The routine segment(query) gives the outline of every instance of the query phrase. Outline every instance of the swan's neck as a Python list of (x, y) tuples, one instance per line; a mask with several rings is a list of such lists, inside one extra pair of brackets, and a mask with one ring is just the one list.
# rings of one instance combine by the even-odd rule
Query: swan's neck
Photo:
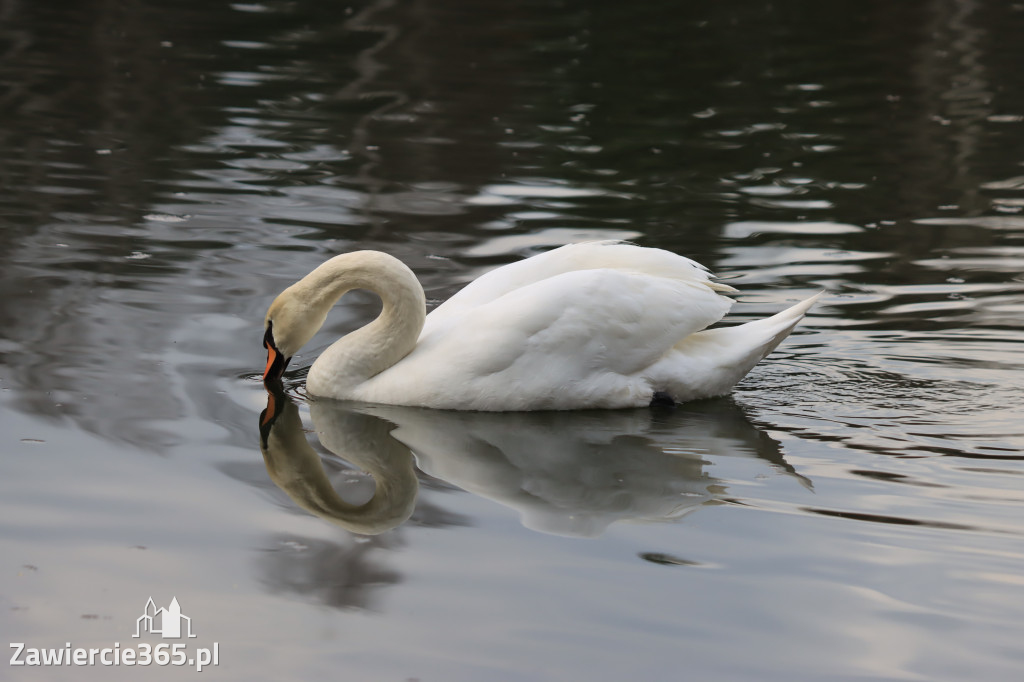
[(370, 251), (361, 251), (338, 256), (326, 262), (302, 280), (310, 299), (313, 314), (326, 313), (342, 295), (353, 289), (366, 289), (378, 295), (383, 304), (381, 313), (374, 321), (336, 341), (315, 362), (307, 378), (307, 386), (311, 393), (322, 395), (338, 394), (339, 388), (358, 384), (389, 368), (404, 357), (415, 347), (425, 319), (425, 298), (423, 290), (412, 271), (400, 261), (386, 254)]

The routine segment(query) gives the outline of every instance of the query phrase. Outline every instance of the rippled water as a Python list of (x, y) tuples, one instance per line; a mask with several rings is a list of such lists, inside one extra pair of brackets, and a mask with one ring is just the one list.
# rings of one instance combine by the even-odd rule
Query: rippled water
[[(0, 471), (0, 638), (34, 647), (139, 646), (131, 634), (149, 596), (161, 607), (176, 596), (198, 635), (188, 647), (219, 645), (219, 664), (202, 672), (217, 679), (619, 680), (627, 677), (720, 680), (1016, 680), (1024, 667), (1024, 177), (1024, 4), (979, 0), (885, 3), (560, 3), (360, 2), (0, 3)], [(305, 368), (332, 339), (372, 318), (378, 303), (358, 292), (347, 296), (287, 376), (287, 396), (268, 397), (259, 382), (263, 312), (276, 293), (332, 254), (365, 247), (388, 251), (412, 266), (434, 306), (487, 269), (566, 243), (597, 238), (623, 238), (693, 256), (742, 291), (729, 321), (756, 319), (823, 288), (828, 294), (795, 334), (726, 398), (665, 410), (529, 415), (440, 414), (375, 406), (307, 405), (301, 389)], [(110, 679), (188, 672), (95, 667), (6, 667), (4, 679)]]

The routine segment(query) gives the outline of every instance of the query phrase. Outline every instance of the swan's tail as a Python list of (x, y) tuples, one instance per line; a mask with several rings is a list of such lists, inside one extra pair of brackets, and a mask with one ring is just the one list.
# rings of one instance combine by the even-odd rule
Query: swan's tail
[(665, 358), (671, 365), (664, 367), (673, 373), (679, 395), (676, 400), (690, 400), (718, 396), (727, 393), (762, 359), (778, 346), (793, 330), (809, 310), (825, 292), (819, 293), (773, 316), (740, 325), (706, 330), (689, 336), (675, 346), (674, 362), (670, 357)]
[(825, 292), (823, 291), (771, 317), (736, 326), (701, 332), (701, 334), (716, 335), (721, 340), (730, 339), (730, 345), (736, 345), (736, 350), (751, 357), (750, 364), (744, 374), (779, 345), (793, 330), (809, 310)]

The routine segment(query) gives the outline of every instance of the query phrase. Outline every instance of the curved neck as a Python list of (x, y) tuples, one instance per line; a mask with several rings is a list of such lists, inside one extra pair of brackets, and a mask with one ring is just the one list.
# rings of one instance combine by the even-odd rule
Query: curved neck
[(398, 362), (415, 347), (426, 317), (425, 293), (412, 271), (396, 258), (380, 252), (362, 251), (338, 256), (322, 264), (298, 283), (309, 297), (310, 311), (315, 315), (321, 315), (320, 324), (328, 311), (341, 296), (353, 289), (366, 289), (378, 295), (383, 303), (380, 315), (369, 324), (343, 337), (329, 347), (314, 364), (314, 368), (327, 368), (322, 371), (311, 371), (306, 383), (313, 393), (318, 393), (316, 383), (322, 380), (335, 386), (365, 381)]

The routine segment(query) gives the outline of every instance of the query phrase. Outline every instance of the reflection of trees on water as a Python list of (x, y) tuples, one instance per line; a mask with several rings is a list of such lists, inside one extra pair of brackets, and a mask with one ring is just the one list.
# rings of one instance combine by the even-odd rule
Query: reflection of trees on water
[[(678, 204), (696, 202), (716, 225), (732, 212), (718, 179), (798, 159), (813, 175), (838, 182), (868, 182), (882, 161), (917, 170), (890, 183), (910, 217), (919, 217), (948, 191), (977, 192), (977, 179), (966, 166), (979, 162), (990, 112), (1019, 111), (1020, 98), (1001, 107), (998, 83), (1015, 82), (1017, 65), (998, 51), (1015, 37), (1013, 8), (967, 0), (933, 0), (848, 10), (801, 1), (700, 6), (659, 0), (630, 5), (634, 26), (616, 3), (517, 3), (483, 12), (466, 0), (434, 0), (410, 5), (382, 0), (337, 6), (313, 1), (234, 6), (192, 2), (24, 3), (0, 1), (5, 47), (0, 57), (1, 104), (7, 115), (0, 136), (6, 155), (3, 176), (12, 225), (0, 237), (15, 243), (57, 214), (81, 212), (114, 219), (103, 237), (117, 239), (116, 225), (132, 225), (179, 174), (240, 159), (277, 159), (304, 150), (315, 163), (307, 167), (243, 165), (254, 185), (319, 184), (328, 176), (358, 191), (383, 192), (360, 210), (385, 213), (404, 229), (467, 227), (452, 215), (469, 210), (459, 199), (530, 164), (536, 176), (635, 192), (639, 181), (664, 201), (651, 201), (651, 222), (677, 217)], [(811, 150), (817, 136), (847, 162), (846, 178), (812, 171), (831, 167), (827, 155)], [(935, 175), (935, 168), (950, 169), (940, 186), (906, 186)], [(326, 145), (343, 149), (350, 157), (315, 157)], [(884, 141), (892, 126), (908, 134), (896, 145)], [(473, 212), (500, 218), (505, 209), (475, 206)], [(851, 76), (863, 85), (855, 92), (842, 89)], [(565, 214), (589, 213), (585, 200)], [(610, 209), (601, 201), (591, 219)]]

